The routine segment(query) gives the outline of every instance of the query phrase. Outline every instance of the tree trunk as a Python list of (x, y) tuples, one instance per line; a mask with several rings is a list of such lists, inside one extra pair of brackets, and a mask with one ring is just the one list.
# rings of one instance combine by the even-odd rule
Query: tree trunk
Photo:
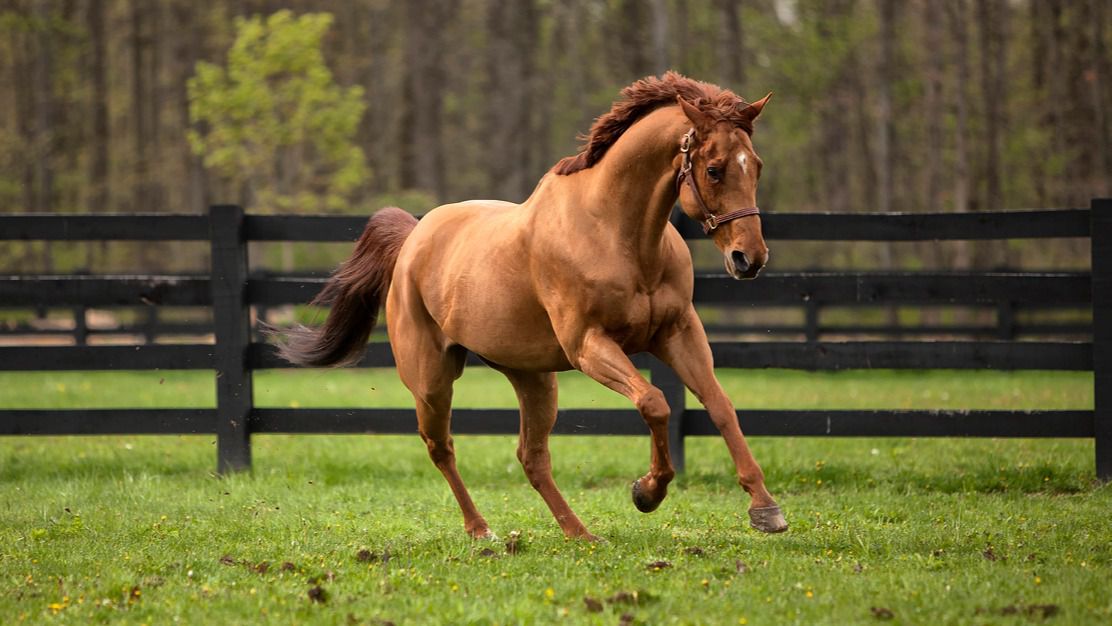
[(652, 50), (653, 72), (659, 75), (672, 68), (670, 50), (671, 38), (669, 26), (670, 19), (669, 8), (667, 0), (650, 0), (652, 24)]
[(530, 131), (532, 100), (531, 88), (533, 73), (533, 63), (531, 53), (537, 37), (537, 17), (532, 3), (519, 0), (491, 0), (486, 18), (490, 42), (487, 50), (486, 69), (490, 81), (486, 96), (486, 141), (496, 149), (488, 150), (485, 165), (490, 176), (489, 192), (496, 198), (519, 202), (528, 195), (535, 181), (529, 180), (529, 145), (532, 139)]
[(1108, 112), (1105, 105), (1105, 82), (1110, 78), (1107, 74), (1109, 62), (1107, 49), (1104, 43), (1105, 22), (1107, 9), (1106, 0), (1088, 0), (1086, 5), (1087, 11), (1088, 35), (1090, 39), (1090, 53), (1084, 78), (1088, 86), (1088, 93), (1093, 113), (1094, 160), (1094, 178), (1092, 188), (1098, 197), (1107, 197), (1109, 193), (1112, 164), (1112, 153), (1110, 149)]
[(1001, 174), (1001, 130), (1005, 126), (1006, 96), (1004, 85), (1004, 59), (1005, 49), (1003, 35), (1005, 12), (998, 0), (977, 0), (977, 16), (980, 50), (980, 73), (984, 111), (986, 155), (984, 164), (985, 192), (982, 209), (999, 210), (1004, 208)]
[[(32, 144), (31, 210), (37, 212), (50, 212), (54, 210), (55, 179), (54, 155), (55, 129), (53, 125), (54, 115), (53, 78), (53, 59), (50, 28), (50, 2), (46, 0), (34, 0), (31, 6), (31, 13), (34, 20), (36, 53), (32, 62), (33, 124)], [(49, 273), (53, 271), (52, 247), (49, 242), (41, 242), (39, 264), (43, 271)]]
[(445, 163), (441, 134), (444, 75), (442, 71), (446, 45), (443, 37), (444, 25), (452, 21), (458, 7), (456, 0), (428, 3), (405, 2), (405, 27), (404, 60), (407, 68), (402, 102), (406, 112), (403, 117), (403, 140), (400, 152), (402, 186), (409, 189), (418, 189), (434, 194), (438, 201), (444, 201), (446, 194), (444, 171)]
[[(985, 190), (980, 208), (984, 210), (1003, 210), (1006, 206), (1002, 184), (1001, 144), (1002, 130), (1006, 127), (1005, 54), (1004, 32), (1005, 8), (999, 0), (978, 0), (976, 4), (980, 53), (979, 61), (983, 103), (986, 154), (984, 161)], [(1008, 263), (1006, 246), (978, 245), (975, 251), (975, 264), (981, 268)]]
[[(970, 178), (968, 148), (966, 142), (968, 123), (967, 87), (970, 79), (968, 34), (967, 27), (968, 6), (966, 0), (950, 0), (946, 6), (948, 26), (953, 36), (954, 51), (952, 64), (956, 72), (954, 95), (950, 104), (955, 121), (954, 132), (954, 159), (952, 175), (953, 183), (953, 210), (961, 214), (970, 210)], [(955, 253), (952, 266), (957, 269), (969, 269), (972, 264), (971, 250), (968, 242), (955, 242)]]
[[(745, 49), (745, 42), (743, 26), (740, 16), (743, 3), (741, 0), (715, 0), (720, 26), (718, 30), (719, 38), (718, 53), (722, 69), (722, 82), (727, 86), (735, 90), (740, 94), (747, 87), (746, 82), (745, 65), (748, 59)], [(760, 94), (750, 94), (750, 98), (756, 97)]]
[[(105, 8), (103, 0), (91, 0), (87, 10), (87, 26), (89, 33), (91, 50), (89, 71), (92, 83), (92, 135), (90, 143), (88, 210), (93, 213), (102, 213), (108, 210), (109, 194), (109, 126), (107, 68), (107, 32), (105, 26)], [(104, 251), (103, 247), (90, 243), (86, 246), (86, 267), (91, 270), (94, 266), (96, 251)]]

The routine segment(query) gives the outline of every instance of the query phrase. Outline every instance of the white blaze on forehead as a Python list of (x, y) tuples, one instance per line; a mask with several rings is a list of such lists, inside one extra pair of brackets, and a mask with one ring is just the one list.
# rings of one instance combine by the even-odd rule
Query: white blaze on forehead
[(737, 159), (743, 173), (747, 172), (747, 155), (743, 152), (738, 154)]

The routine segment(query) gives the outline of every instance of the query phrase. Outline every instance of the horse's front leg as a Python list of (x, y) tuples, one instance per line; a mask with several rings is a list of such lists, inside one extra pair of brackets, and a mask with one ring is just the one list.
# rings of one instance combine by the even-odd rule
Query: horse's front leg
[(700, 319), (692, 306), (674, 327), (662, 333), (653, 350), (655, 355), (670, 366), (706, 408), (711, 419), (722, 434), (735, 465), (740, 485), (752, 497), (749, 512), (752, 527), (762, 531), (774, 533), (787, 530), (788, 525), (775, 501), (766, 488), (762, 470), (753, 456), (738, 423), (735, 409), (714, 374), (712, 354)]
[(599, 330), (587, 330), (570, 355), (572, 364), (578, 369), (600, 383), (630, 399), (634, 404), (650, 429), (652, 442), (651, 465), (648, 473), (634, 482), (632, 486), (633, 501), (639, 510), (646, 513), (655, 510), (666, 496), (668, 483), (675, 477), (668, 446), (668, 424), (670, 410), (662, 391), (649, 383), (639, 372), (618, 344)]

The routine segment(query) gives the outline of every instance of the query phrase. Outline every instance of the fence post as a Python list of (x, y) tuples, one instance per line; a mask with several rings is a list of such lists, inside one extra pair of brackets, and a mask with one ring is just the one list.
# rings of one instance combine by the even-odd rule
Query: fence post
[(1093, 346), (1094, 392), (1094, 417), (1096, 472), (1098, 479), (1106, 481), (1112, 480), (1112, 198), (1092, 199), (1091, 208), (1091, 258)]
[(247, 351), (250, 341), (249, 306), (246, 300), (247, 252), (243, 208), (232, 205), (219, 205), (210, 207), (211, 274), (210, 278), (215, 338), (214, 350), (216, 375), (218, 473), (247, 470), (251, 465), (250, 430), (249, 422), (253, 406), (252, 372), (247, 364)]
[(669, 446), (672, 464), (677, 473), (682, 473), (685, 468), (685, 453), (684, 426), (686, 411), (686, 397), (685, 388), (682, 382), (672, 369), (654, 356), (650, 362), (650, 375), (652, 384), (662, 391), (671, 411), (668, 424)]
[(73, 308), (74, 322), (75, 320), (74, 335), (75, 345), (82, 346), (87, 345), (89, 331), (87, 321), (87, 308), (83, 305), (78, 305)]

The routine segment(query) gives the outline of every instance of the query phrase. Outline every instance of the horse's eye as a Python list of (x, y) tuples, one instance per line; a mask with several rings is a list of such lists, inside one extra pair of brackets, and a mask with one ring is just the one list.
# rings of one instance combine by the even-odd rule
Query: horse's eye
[(707, 174), (710, 179), (716, 182), (721, 179), (721, 170), (717, 167), (711, 166), (707, 168)]

